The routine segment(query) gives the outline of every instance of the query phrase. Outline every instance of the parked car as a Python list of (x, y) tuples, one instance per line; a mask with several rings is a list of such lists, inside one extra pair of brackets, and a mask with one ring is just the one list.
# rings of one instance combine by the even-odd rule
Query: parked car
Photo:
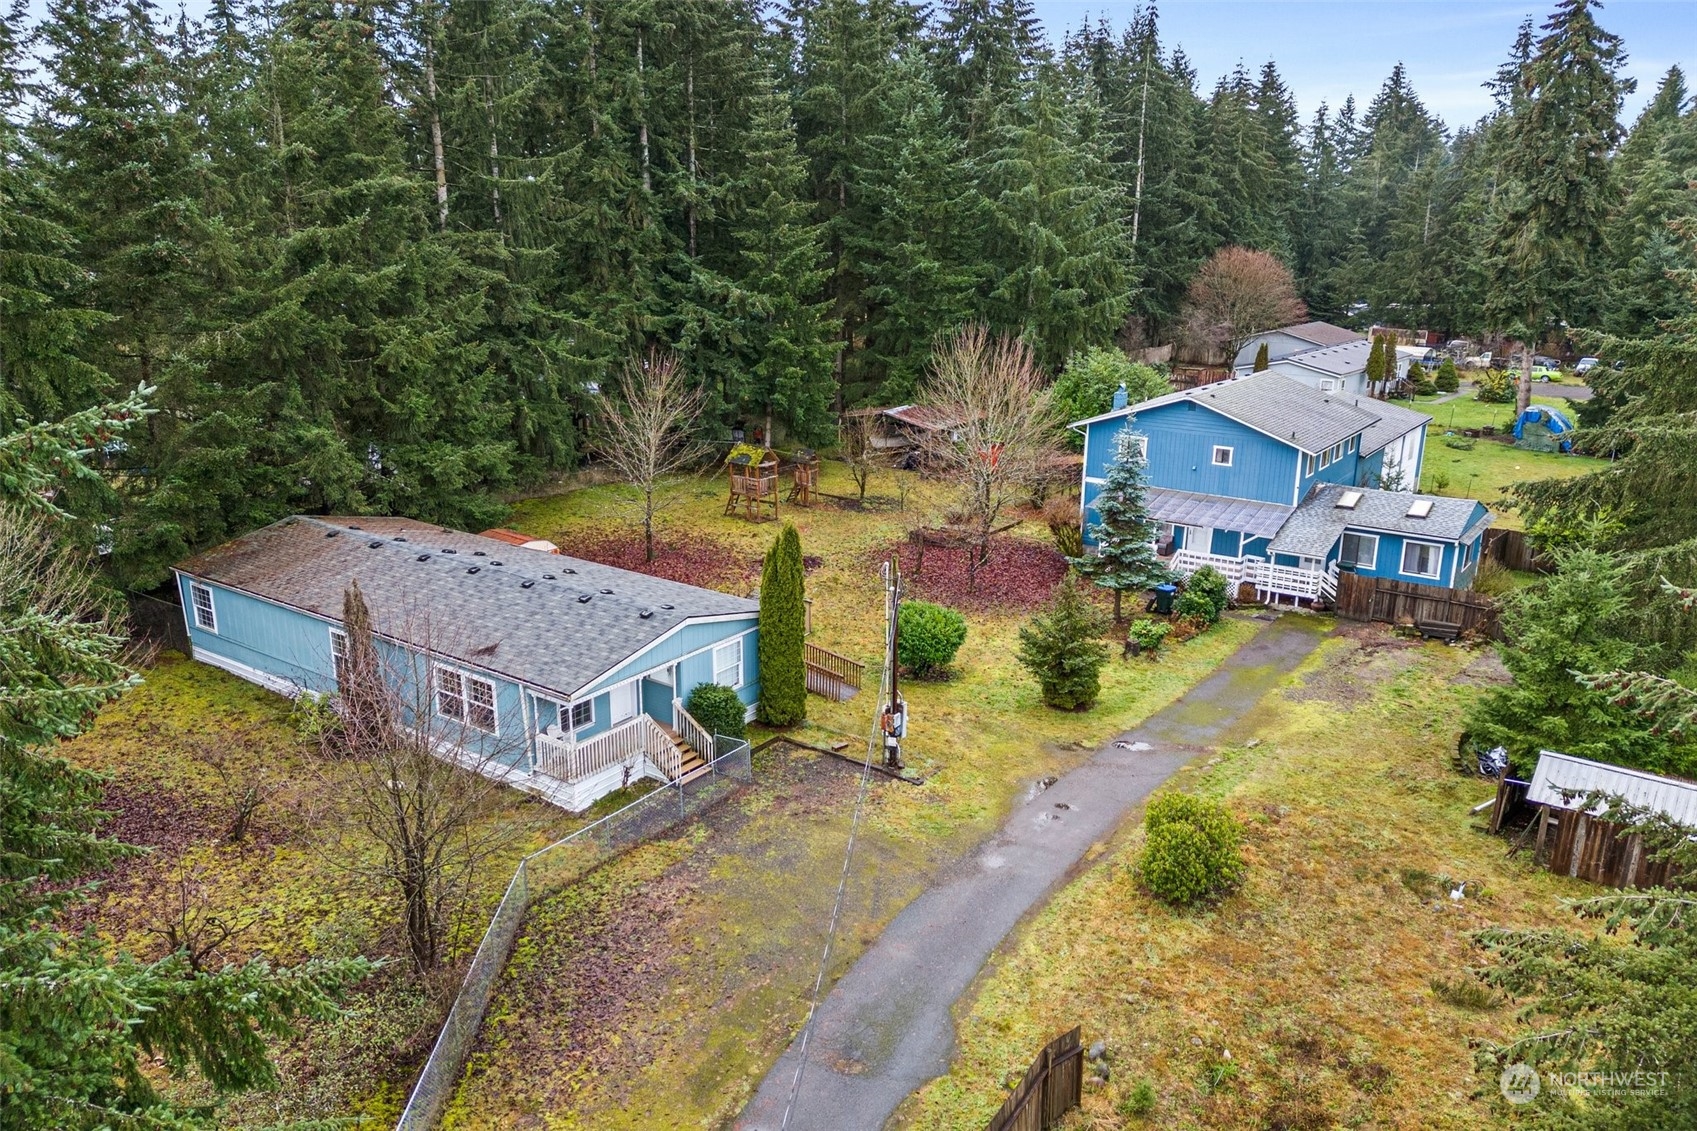
[(1600, 358), (1587, 356), (1579, 359), (1574, 368), (1575, 374), (1583, 376), (1592, 369), (1600, 366), (1601, 362)]
[(1558, 359), (1544, 355), (1535, 355), (1533, 359), (1533, 366), (1535, 371), (1539, 367), (1545, 367), (1554, 370), (1560, 369), (1560, 363)]
[(1466, 357), (1463, 362), (1463, 367), (1472, 370), (1483, 370), (1491, 368), (1493, 357), (1492, 353), (1487, 351), (1483, 354)]

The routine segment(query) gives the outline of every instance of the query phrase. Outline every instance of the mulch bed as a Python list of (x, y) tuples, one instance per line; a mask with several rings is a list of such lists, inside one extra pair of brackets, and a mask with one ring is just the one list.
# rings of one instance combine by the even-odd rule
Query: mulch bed
[(968, 570), (973, 549), (947, 549), (927, 545), (922, 569), (916, 576), (918, 553), (911, 542), (903, 541), (876, 554), (881, 561), (894, 549), (899, 558), (910, 595), (956, 608), (988, 612), (1026, 612), (1048, 603), (1054, 587), (1067, 573), (1067, 561), (1053, 546), (1023, 539), (1004, 536), (991, 539), (989, 560), (979, 565), (974, 576)]
[(568, 555), (673, 581), (728, 590), (744, 591), (758, 574), (758, 561), (752, 565), (744, 553), (701, 535), (689, 532), (657, 532), (655, 538), (655, 560), (645, 561), (644, 541), (640, 532), (628, 534), (557, 534), (554, 539)]

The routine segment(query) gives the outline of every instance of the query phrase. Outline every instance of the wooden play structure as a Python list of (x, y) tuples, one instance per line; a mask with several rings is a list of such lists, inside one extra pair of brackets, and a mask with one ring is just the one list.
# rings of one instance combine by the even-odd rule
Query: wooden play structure
[(812, 506), (820, 497), (819, 484), (819, 458), (816, 452), (803, 448), (795, 451), (791, 457), (792, 482), (785, 501), (804, 507)]
[(726, 465), (730, 479), (730, 491), (724, 512), (728, 516), (740, 513), (749, 521), (764, 521), (777, 518), (779, 483), (779, 457), (772, 450), (734, 451)]

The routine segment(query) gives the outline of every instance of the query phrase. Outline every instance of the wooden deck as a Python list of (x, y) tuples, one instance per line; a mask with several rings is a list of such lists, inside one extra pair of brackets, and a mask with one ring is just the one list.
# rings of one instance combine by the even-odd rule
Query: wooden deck
[(847, 657), (808, 642), (805, 646), (806, 687), (808, 691), (834, 701), (843, 701), (854, 697), (861, 690), (864, 665)]

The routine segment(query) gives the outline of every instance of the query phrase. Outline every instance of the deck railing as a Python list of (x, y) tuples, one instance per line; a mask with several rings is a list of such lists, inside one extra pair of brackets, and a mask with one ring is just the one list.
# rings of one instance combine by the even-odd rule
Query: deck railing
[(612, 766), (625, 763), (646, 753), (648, 744), (648, 727), (653, 722), (644, 715), (639, 715), (583, 742), (575, 743), (568, 739), (537, 735), (537, 770), (568, 781), (575, 781)]
[(1313, 599), (1321, 593), (1325, 575), (1319, 572), (1265, 562), (1258, 562), (1246, 578), (1263, 595)]
[(1211, 567), (1223, 575), (1234, 586), (1243, 582), (1248, 559), (1229, 557), (1187, 549), (1180, 549), (1175, 552), (1169, 564), (1172, 569), (1187, 576), (1206, 566)]
[(673, 711), (676, 722), (675, 728), (683, 741), (695, 749), (706, 761), (711, 762), (715, 757), (714, 739), (698, 721), (686, 711), (682, 700), (674, 698), (673, 703)]
[(644, 752), (668, 782), (677, 780), (682, 774), (682, 753), (659, 723), (646, 714), (637, 716), (645, 725), (646, 746)]
[(811, 643), (803, 645), (807, 690), (836, 700), (849, 699), (861, 689), (864, 665), (848, 657)]

